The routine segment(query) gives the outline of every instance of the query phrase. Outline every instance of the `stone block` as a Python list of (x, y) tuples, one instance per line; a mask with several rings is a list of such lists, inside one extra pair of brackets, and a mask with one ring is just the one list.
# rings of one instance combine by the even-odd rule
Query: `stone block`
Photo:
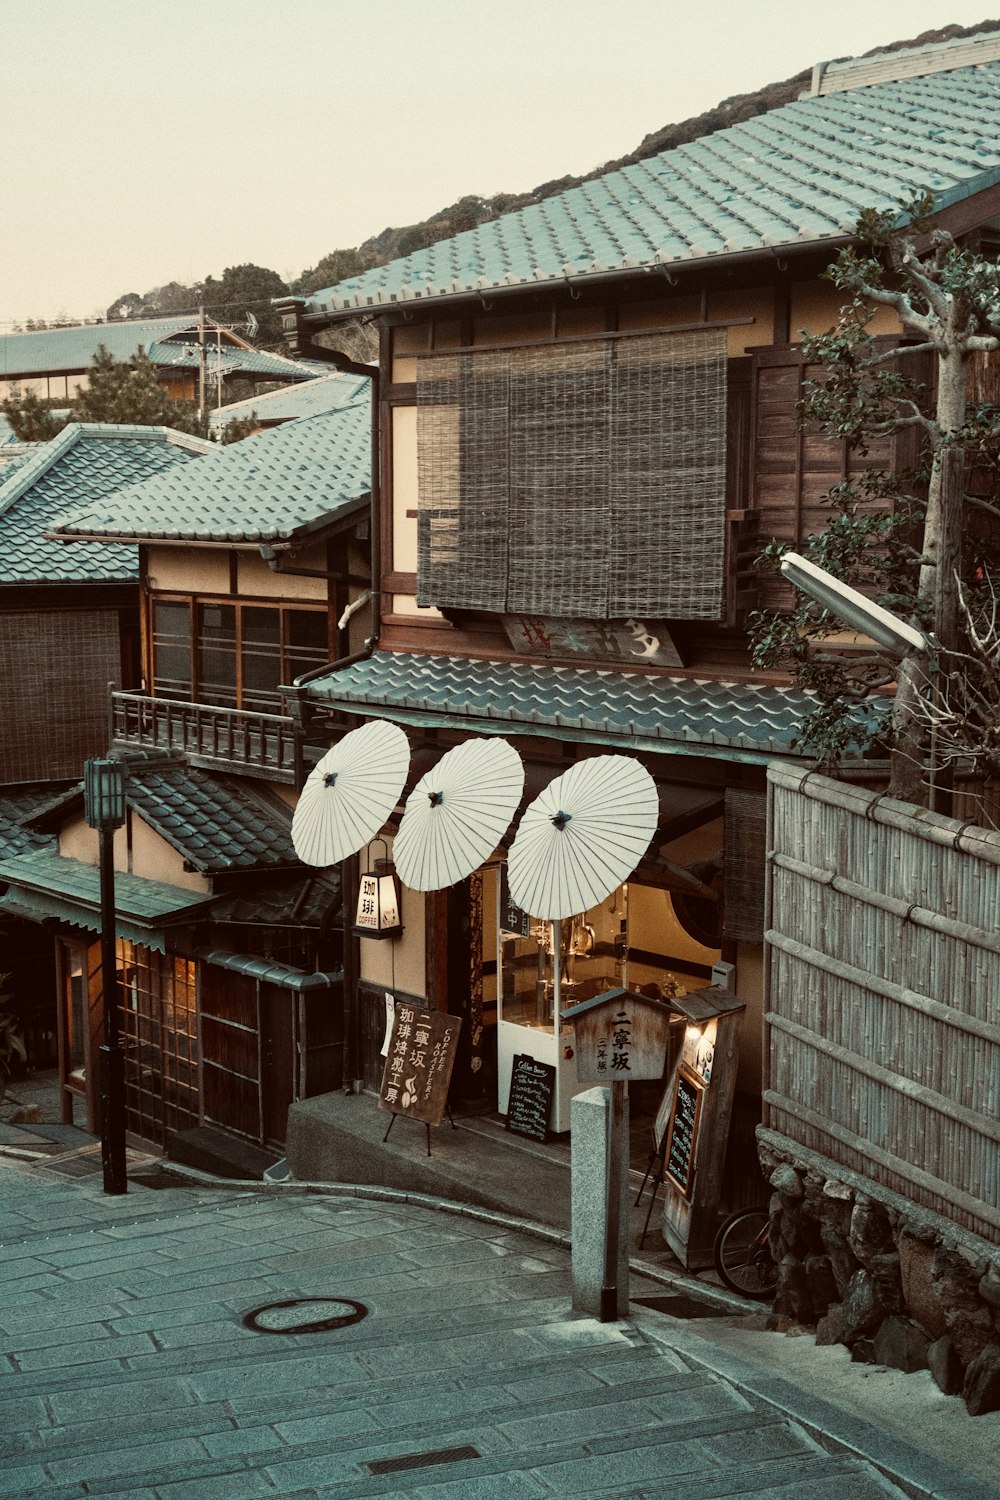
[[(571, 1105), (571, 1165), (572, 1305), (574, 1310), (601, 1317), (605, 1276), (606, 1233), (608, 1220), (608, 1158), (611, 1123), (611, 1091), (597, 1086), (574, 1096)], [(627, 1317), (629, 1296), (628, 1259), (629, 1190), (626, 1155), (620, 1178), (617, 1210), (620, 1229), (615, 1277), (616, 1317)], [(625, 1136), (627, 1142), (627, 1105), (626, 1101)]]
[(949, 1335), (945, 1335), (933, 1341), (928, 1348), (927, 1364), (932, 1376), (939, 1389), (946, 1395), (959, 1395), (963, 1392), (965, 1377), (965, 1368)]
[(903, 1232), (898, 1241), (899, 1267), (904, 1303), (907, 1313), (923, 1327), (933, 1341), (940, 1338), (947, 1332), (947, 1323), (935, 1293), (932, 1278), (933, 1246), (909, 1233)]
[(976, 1416), (1000, 1410), (1000, 1345), (993, 1344), (985, 1348), (968, 1367), (963, 1394), (970, 1415)]
[(870, 1271), (863, 1268), (851, 1278), (843, 1304), (845, 1327), (844, 1334), (845, 1342), (853, 1346), (858, 1340), (872, 1336), (888, 1313), (880, 1299), (876, 1282)]
[(804, 1263), (808, 1295), (813, 1311), (813, 1318), (820, 1318), (825, 1315), (830, 1305), (838, 1301), (839, 1291), (828, 1255), (812, 1254), (806, 1258)]
[(891, 1244), (891, 1229), (888, 1215), (882, 1206), (870, 1199), (859, 1196), (852, 1211), (849, 1241), (851, 1250), (862, 1266), (870, 1265), (872, 1258), (888, 1249)]
[(810, 1298), (806, 1271), (802, 1262), (792, 1255), (784, 1255), (778, 1264), (778, 1279), (773, 1304), (773, 1312), (778, 1315), (789, 1316), (797, 1322), (811, 1324), (814, 1320), (813, 1306)]
[(847, 1228), (838, 1228), (834, 1220), (830, 1219), (823, 1222), (821, 1226), (822, 1244), (829, 1258), (839, 1297), (843, 1299), (852, 1278), (861, 1267), (849, 1246)]
[(891, 1315), (880, 1326), (874, 1338), (874, 1354), (876, 1363), (908, 1373), (927, 1368), (929, 1340), (923, 1329), (914, 1320)]
[(825, 1316), (820, 1319), (817, 1325), (815, 1338), (817, 1346), (826, 1346), (844, 1343), (845, 1320), (843, 1306), (839, 1303), (833, 1303), (829, 1308)]

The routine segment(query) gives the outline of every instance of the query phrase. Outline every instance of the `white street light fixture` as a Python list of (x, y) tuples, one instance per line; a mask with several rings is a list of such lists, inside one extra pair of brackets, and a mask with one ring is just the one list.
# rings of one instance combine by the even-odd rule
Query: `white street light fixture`
[(854, 629), (868, 636), (886, 649), (903, 656), (913, 650), (931, 656), (935, 648), (934, 639), (903, 621), (827, 571), (795, 552), (784, 554), (780, 564), (782, 574), (794, 585)]

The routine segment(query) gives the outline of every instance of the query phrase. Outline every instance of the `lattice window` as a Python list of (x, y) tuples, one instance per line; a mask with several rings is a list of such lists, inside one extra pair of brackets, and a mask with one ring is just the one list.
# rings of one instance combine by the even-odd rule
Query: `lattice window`
[(726, 442), (726, 347), (724, 330), (710, 329), (425, 356), (418, 360), (419, 604), (600, 619), (642, 614), (685, 619), (718, 619), (723, 608)]
[(117, 954), (121, 986), (120, 1003), (121, 1030), (125, 1056), (125, 1094), (127, 1130), (145, 1140), (164, 1146), (170, 1135), (197, 1125), (200, 1117), (199, 1076), (195, 966), (190, 960), (166, 955), (121, 939), (117, 941)]

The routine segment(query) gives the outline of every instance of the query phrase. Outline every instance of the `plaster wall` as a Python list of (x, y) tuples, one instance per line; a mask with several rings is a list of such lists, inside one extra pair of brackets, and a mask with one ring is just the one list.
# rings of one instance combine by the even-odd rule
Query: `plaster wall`
[(149, 550), (148, 571), (149, 586), (157, 590), (188, 593), (230, 594), (229, 549), (151, 546)]
[[(272, 571), (257, 552), (239, 552), (237, 567), (238, 592), (241, 597), (279, 599), (287, 601), (307, 600), (311, 602), (326, 602), (328, 583), (324, 578), (307, 578), (285, 575)], [(289, 566), (327, 571), (327, 556), (325, 544), (302, 549), (287, 559)]]
[(130, 871), (134, 875), (207, 895), (211, 895), (211, 883), (203, 874), (185, 869), (183, 856), (139, 817), (130, 812), (131, 836), (131, 852)]

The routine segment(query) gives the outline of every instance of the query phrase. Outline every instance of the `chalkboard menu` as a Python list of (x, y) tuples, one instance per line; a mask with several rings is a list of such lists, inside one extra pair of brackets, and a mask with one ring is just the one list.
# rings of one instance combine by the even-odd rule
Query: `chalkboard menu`
[(427, 1124), (440, 1124), (443, 1118), (462, 1018), (398, 1002), (395, 1009), (379, 1100), (380, 1107), (394, 1114), (403, 1114)]
[(536, 1061), (528, 1055), (522, 1054), (513, 1058), (510, 1092), (506, 1121), (506, 1130), (543, 1142), (547, 1139), (556, 1082), (556, 1067)]
[(704, 1093), (704, 1085), (682, 1070), (677, 1073), (666, 1151), (664, 1171), (685, 1196), (689, 1196), (694, 1172), (702, 1100)]

